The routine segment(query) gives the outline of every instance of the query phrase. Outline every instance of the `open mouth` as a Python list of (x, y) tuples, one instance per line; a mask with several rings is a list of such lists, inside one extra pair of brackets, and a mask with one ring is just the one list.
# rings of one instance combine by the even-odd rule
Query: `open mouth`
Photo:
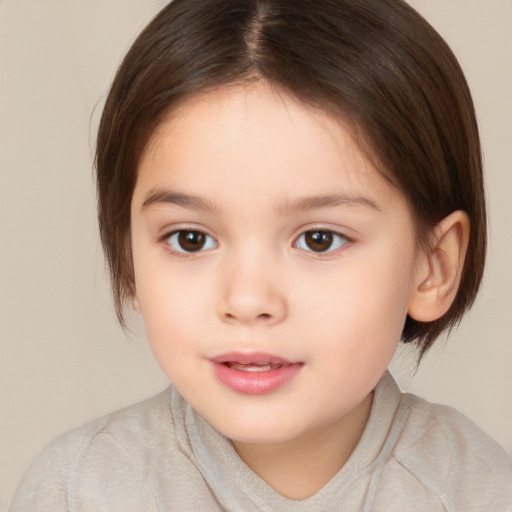
[(224, 365), (234, 370), (249, 372), (262, 372), (266, 371), (275, 370), (287, 365), (276, 363), (253, 363), (245, 364), (237, 362), (225, 362)]
[(221, 383), (238, 393), (250, 395), (258, 395), (267, 394), (277, 390), (295, 378), (301, 371), (304, 365), (300, 362), (293, 362), (280, 357), (267, 354), (250, 354), (232, 353), (218, 356), (211, 360), (214, 374)]

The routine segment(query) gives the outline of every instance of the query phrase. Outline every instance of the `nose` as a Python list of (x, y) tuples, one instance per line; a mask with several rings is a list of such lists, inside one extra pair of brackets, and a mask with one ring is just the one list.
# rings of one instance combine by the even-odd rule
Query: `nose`
[(277, 266), (253, 253), (244, 258), (229, 262), (223, 272), (220, 297), (218, 302), (217, 313), (222, 321), (234, 324), (257, 325), (270, 325), (277, 324), (284, 320), (287, 314), (288, 305)]

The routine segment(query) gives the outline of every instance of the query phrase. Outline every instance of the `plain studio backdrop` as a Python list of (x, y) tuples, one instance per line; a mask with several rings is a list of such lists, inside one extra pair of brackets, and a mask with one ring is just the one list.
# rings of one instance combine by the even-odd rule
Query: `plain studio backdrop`
[[(113, 309), (96, 225), (95, 192), (92, 165), (96, 127), (109, 84), (124, 53), (139, 31), (166, 2), (159, 0), (0, 0), (0, 364), (0, 510), (4, 509), (24, 469), (43, 447), (61, 432), (160, 391), (168, 382), (154, 361), (139, 325), (129, 337), (118, 326)], [(512, 231), (510, 227), (512, 178), (512, 0), (409, 0), (445, 38), (458, 57), (467, 76), (476, 104), (484, 151), (490, 223), (490, 240), (487, 271), (478, 301), (448, 342), (439, 341), (414, 376), (414, 354), (402, 349), (395, 358), (392, 371), (402, 387), (432, 400), (457, 407), (512, 452)]]

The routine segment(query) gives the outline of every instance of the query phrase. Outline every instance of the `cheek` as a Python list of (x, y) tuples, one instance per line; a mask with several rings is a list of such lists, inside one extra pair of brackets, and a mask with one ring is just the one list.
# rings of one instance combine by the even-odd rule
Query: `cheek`
[(138, 254), (134, 251), (135, 283), (136, 293), (139, 304), (140, 313), (144, 321), (149, 340), (151, 343), (169, 334), (169, 329), (173, 326), (179, 325), (186, 320), (186, 312), (188, 308), (187, 292), (189, 288), (184, 281), (177, 276), (172, 276), (163, 258), (158, 254)]
[[(208, 337), (213, 336), (216, 325), (211, 321), (215, 314), (215, 301), (212, 292), (215, 288), (215, 274), (206, 272), (204, 268), (184, 263), (170, 265), (167, 256), (156, 253), (151, 258), (135, 260), (137, 297), (140, 305), (140, 311), (149, 343), (159, 364), (169, 376), (180, 371), (179, 364), (186, 366), (195, 356), (203, 351)], [(176, 368), (177, 362), (181, 361)]]
[(141, 314), (148, 331), (155, 331), (155, 334), (166, 334), (170, 330), (188, 327), (198, 315), (201, 308), (201, 303), (204, 298), (191, 283), (178, 276), (171, 276), (161, 272), (150, 270), (136, 282), (138, 299), (140, 304)]
[(152, 279), (151, 273), (141, 276), (139, 287), (137, 291), (141, 308), (141, 312), (149, 345), (159, 365), (169, 378), (174, 381), (183, 372), (193, 374), (188, 366), (191, 362), (190, 355), (202, 340), (197, 326), (201, 324), (198, 318), (199, 299), (186, 291), (187, 287), (178, 279), (170, 279), (160, 274)]
[[(344, 352), (343, 356), (355, 361), (371, 361), (372, 357), (391, 357), (401, 336), (413, 283), (414, 257), (413, 251), (402, 251), (389, 244), (386, 249), (379, 251), (377, 257), (374, 248), (366, 253), (362, 251), (358, 252), (357, 259), (346, 260), (345, 264), (340, 266), (340, 271), (324, 281), (319, 288), (318, 296), (323, 296), (322, 300), (313, 303), (311, 323), (316, 326), (317, 338), (327, 340), (325, 348), (328, 357), (340, 356), (340, 352)], [(304, 295), (304, 301), (311, 303), (311, 294), (308, 299)]]

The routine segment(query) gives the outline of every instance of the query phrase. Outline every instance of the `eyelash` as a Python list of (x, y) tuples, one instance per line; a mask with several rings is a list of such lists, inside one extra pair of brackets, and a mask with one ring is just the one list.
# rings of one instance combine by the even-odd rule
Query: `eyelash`
[[(168, 245), (173, 252), (183, 256), (191, 255), (211, 249), (215, 248), (219, 245), (212, 237), (203, 231), (194, 229), (183, 229), (179, 230), (176, 230), (162, 237), (163, 241)], [(182, 245), (186, 240), (180, 240), (181, 237), (188, 237), (193, 244), (191, 237), (204, 237), (205, 239), (204, 244), (196, 250), (186, 250)], [(177, 246), (178, 247), (172, 245), (175, 241)]]
[[(317, 228), (304, 231), (294, 240), (293, 245), (297, 249), (320, 256), (329, 254), (344, 250), (345, 246), (351, 242), (349, 238), (342, 234), (329, 229)], [(214, 238), (203, 231), (194, 229), (180, 229), (168, 233), (161, 237), (161, 241), (165, 243), (173, 253), (183, 257), (192, 256), (201, 252), (217, 248), (219, 244)], [(199, 238), (199, 245), (202, 237), (205, 243), (195, 250), (188, 250), (183, 247), (183, 243), (187, 242), (187, 237), (191, 243)], [(316, 243), (318, 239), (318, 245), (324, 243), (328, 243), (328, 247), (324, 250), (316, 250), (310, 246), (311, 242)]]
[[(349, 238), (342, 234), (329, 229), (316, 228), (314, 229), (310, 229), (302, 233), (294, 242), (294, 247), (314, 254), (323, 255), (337, 252), (344, 249), (347, 244), (351, 242)], [(325, 240), (329, 243), (329, 245), (326, 250), (321, 250), (317, 251), (310, 247), (304, 247), (308, 243), (305, 239), (301, 244), (301, 239), (307, 238), (308, 236), (312, 237), (315, 235), (320, 235), (320, 243)], [(315, 239), (310, 239), (309, 242), (315, 242)]]

